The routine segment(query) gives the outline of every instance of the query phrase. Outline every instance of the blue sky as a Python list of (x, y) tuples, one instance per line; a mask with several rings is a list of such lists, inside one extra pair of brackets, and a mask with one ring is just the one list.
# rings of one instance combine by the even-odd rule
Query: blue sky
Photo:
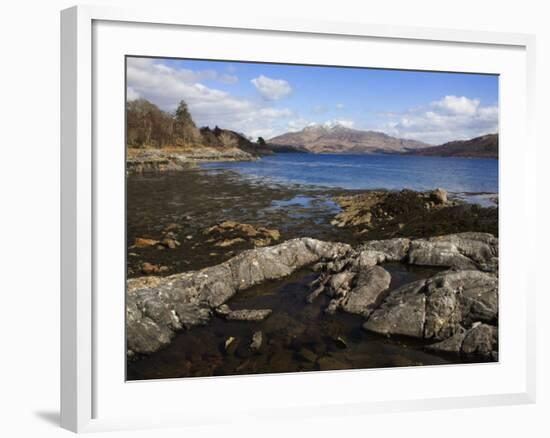
[(498, 131), (498, 80), (497, 76), (467, 74), (328, 67), (143, 58), (128, 58), (127, 79), (128, 99), (145, 98), (167, 111), (173, 111), (181, 99), (187, 102), (192, 115), (198, 126), (218, 126), (242, 132), (251, 137), (261, 136), (268, 138), (290, 131), (295, 131), (314, 124), (341, 125), (357, 129), (382, 131), (398, 137), (415, 139), (435, 144), (457, 139), (463, 139)]

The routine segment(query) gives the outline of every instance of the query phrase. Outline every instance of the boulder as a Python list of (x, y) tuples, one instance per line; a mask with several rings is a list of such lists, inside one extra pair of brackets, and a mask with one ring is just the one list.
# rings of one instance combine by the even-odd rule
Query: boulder
[(440, 266), (451, 267), (459, 269), (480, 269), (490, 271), (494, 271), (498, 265), (498, 239), (487, 233), (477, 233), (469, 232), (435, 237), (427, 239), (417, 239), (412, 241), (410, 247), (408, 254), (408, 262), (411, 264), (433, 266)]
[(379, 266), (373, 266), (362, 271), (357, 274), (356, 280), (354, 285), (341, 304), (341, 309), (347, 312), (367, 317), (373, 310), (375, 305), (382, 295), (389, 287), (391, 280), (391, 275), (384, 269)]
[(446, 341), (440, 344), (432, 344), (444, 351), (454, 351), (469, 334), (464, 332), (462, 327), (473, 327), (476, 323), (495, 324), (498, 320), (498, 279), (495, 274), (474, 270), (448, 271), (439, 273), (426, 280), (421, 280), (407, 284), (390, 292), (380, 307), (373, 312), (364, 325), (365, 329), (384, 334), (413, 336), (419, 338)]
[(462, 327), (459, 328), (454, 335), (444, 340), (427, 346), (426, 348), (430, 350), (452, 353), (460, 353), (470, 355), (478, 355), (486, 357), (490, 357), (494, 360), (498, 360), (498, 329), (494, 326), (477, 322), (471, 328), (467, 330)]
[(462, 344), (462, 352), (468, 354), (477, 354), (485, 356), (490, 356), (492, 352), (498, 350), (498, 329), (493, 326), (481, 323), (479, 324), (475, 324), (466, 334)]
[(462, 344), (466, 335), (466, 331), (463, 327), (459, 327), (459, 329), (450, 337), (446, 339), (427, 346), (425, 347), (429, 350), (444, 352), (449, 353), (460, 353), (462, 348)]
[(415, 282), (407, 284), (391, 292), (384, 301), (381, 306), (374, 311), (362, 326), (367, 330), (382, 334), (401, 335), (422, 338), (425, 318), (426, 298), (424, 291), (426, 280), (420, 280)]

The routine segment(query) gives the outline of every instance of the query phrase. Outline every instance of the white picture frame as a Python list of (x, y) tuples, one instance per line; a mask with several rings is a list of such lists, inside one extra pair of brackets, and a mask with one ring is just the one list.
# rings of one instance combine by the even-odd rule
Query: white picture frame
[[(227, 20), (214, 14), (204, 17), (190, 11), (136, 10), (105, 7), (79, 6), (62, 11), (61, 18), (61, 426), (75, 432), (171, 426), (208, 423), (216, 413), (216, 421), (253, 415), (257, 417), (361, 414), (365, 413), (529, 403), (535, 401), (534, 273), (525, 262), (510, 270), (513, 250), (524, 251), (535, 246), (535, 213), (527, 208), (512, 209), (507, 199), (519, 200), (534, 206), (535, 189), (534, 92), (534, 35), (377, 25), (362, 23), (317, 22), (304, 19), (248, 18)], [(149, 415), (120, 408), (124, 397), (130, 399), (140, 393), (151, 399), (184, 383), (175, 381), (134, 383), (118, 382), (119, 390), (108, 383), (120, 377), (119, 371), (110, 375), (109, 368), (125, 366), (120, 359), (111, 357), (109, 348), (118, 348), (117, 340), (107, 347), (104, 333), (108, 318), (103, 318), (106, 299), (98, 300), (98, 290), (103, 291), (110, 278), (102, 268), (104, 246), (100, 236), (108, 233), (118, 241), (125, 238), (118, 219), (112, 229), (105, 231), (98, 205), (104, 202), (118, 209), (117, 200), (123, 188), (118, 186), (124, 177), (124, 168), (106, 164), (105, 155), (96, 150), (112, 129), (103, 122), (101, 83), (109, 72), (99, 60), (120, 59), (120, 54), (142, 54), (126, 51), (120, 32), (129, 32), (138, 37), (141, 28), (148, 29), (149, 48), (142, 53), (151, 55), (155, 45), (167, 48), (157, 54), (166, 55), (170, 50), (160, 34), (183, 30), (212, 36), (231, 31), (246, 39), (250, 36), (278, 39), (301, 38), (313, 47), (317, 40), (334, 38), (338, 43), (404, 45), (428, 52), (452, 46), (463, 51), (482, 49), (484, 54), (494, 53), (498, 62), (471, 57), (469, 68), (456, 53), (446, 61), (451, 70), (480, 71), (505, 75), (501, 89), (517, 88), (501, 100), (501, 204), (501, 224), (508, 233), (501, 241), (501, 252), (511, 257), (501, 261), (501, 285), (513, 284), (519, 295), (502, 299), (501, 320), (517, 311), (517, 335), (504, 338), (500, 364), (494, 369), (457, 365), (444, 371), (431, 367), (422, 369), (358, 370), (340, 372), (276, 375), (193, 379), (185, 384), (185, 391), (241, 391), (243, 395), (235, 400), (235, 410), (224, 411), (215, 403), (207, 407), (198, 397), (192, 411), (181, 407), (170, 410), (161, 405), (147, 407)], [(476, 393), (465, 388), (433, 391), (427, 396), (414, 387), (382, 397), (372, 384), (373, 372), (382, 380), (389, 374), (397, 383), (416, 380), (429, 373), (434, 381), (459, 378), (466, 366), (467, 373), (500, 376), (502, 387), (500, 391), (497, 380)], [(260, 408), (258, 401), (246, 402), (253, 395), (259, 397), (257, 387), (275, 388), (283, 383), (303, 389), (292, 404), (285, 403), (284, 398), (274, 391), (271, 405)], [(359, 381), (368, 382), (374, 393), (367, 396), (346, 393), (345, 388)], [(376, 64), (398, 68), (410, 68), (420, 61), (380, 61)], [(124, 100), (120, 100), (120, 109), (108, 115), (114, 126), (119, 123)], [(521, 242), (513, 224), (519, 220), (525, 224)], [(125, 286), (116, 281), (108, 287), (123, 294)], [(113, 331), (120, 329), (117, 313), (124, 309), (114, 309)], [(423, 63), (423, 69), (437, 69), (439, 60)], [(506, 146), (523, 138), (520, 151)], [(313, 389), (324, 384), (330, 399)], [(124, 152), (122, 147), (111, 162), (118, 163)], [(113, 197), (107, 200), (106, 186), (112, 187)], [(258, 60), (251, 47), (247, 60)], [(109, 264), (125, 263), (112, 255)], [(108, 37), (112, 47), (107, 50), (104, 40)], [(275, 50), (267, 56), (271, 60), (278, 56)], [(140, 38), (132, 38), (135, 47), (140, 44)], [(124, 78), (117, 76), (114, 87)], [(338, 384), (342, 390), (330, 392)], [(105, 395), (113, 400), (110, 406)]]

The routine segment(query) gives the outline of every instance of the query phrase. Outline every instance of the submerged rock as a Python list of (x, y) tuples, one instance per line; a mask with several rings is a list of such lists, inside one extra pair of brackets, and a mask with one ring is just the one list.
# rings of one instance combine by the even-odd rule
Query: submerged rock
[(253, 309), (251, 310), (247, 309), (231, 310), (227, 305), (223, 305), (216, 309), (216, 313), (223, 315), (225, 319), (229, 320), (246, 321), (260, 321), (265, 319), (272, 313), (272, 309)]
[(401, 335), (422, 338), (425, 319), (425, 308), (426, 298), (424, 292), (426, 280), (420, 280), (415, 282), (407, 284), (390, 292), (389, 296), (385, 300), (381, 306), (372, 313), (363, 327), (368, 330), (382, 334)]

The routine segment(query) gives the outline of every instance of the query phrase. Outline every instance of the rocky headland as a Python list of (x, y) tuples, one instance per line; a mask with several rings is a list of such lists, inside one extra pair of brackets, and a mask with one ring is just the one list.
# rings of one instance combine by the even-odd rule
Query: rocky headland
[(128, 174), (185, 170), (196, 163), (212, 161), (249, 161), (254, 160), (263, 155), (269, 155), (273, 153), (266, 145), (264, 140), (260, 138), (254, 142), (242, 134), (237, 132), (217, 127), (213, 129), (207, 127), (197, 128), (188, 110), (185, 102), (181, 101), (174, 114), (163, 111), (149, 101), (142, 99), (127, 102), (126, 114), (127, 120), (126, 144), (127, 150), (126, 170)]

